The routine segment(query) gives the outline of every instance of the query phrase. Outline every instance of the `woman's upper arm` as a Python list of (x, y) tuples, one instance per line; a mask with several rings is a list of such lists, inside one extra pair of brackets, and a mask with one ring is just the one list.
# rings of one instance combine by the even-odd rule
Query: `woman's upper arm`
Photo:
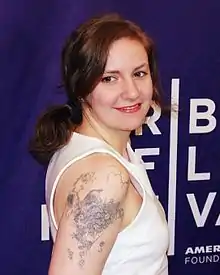
[(89, 158), (80, 162), (76, 171), (75, 169), (66, 174), (65, 179), (66, 192), (64, 192), (66, 200), (62, 216), (59, 223), (59, 227), (55, 243), (51, 261), (49, 274), (52, 275), (62, 274), (69, 275), (77, 274), (82, 275), (86, 274), (97, 275), (101, 274), (104, 265), (120, 230), (124, 214), (123, 204), (126, 196), (129, 181), (129, 177), (126, 171), (116, 160), (109, 156), (98, 156), (89, 157)]

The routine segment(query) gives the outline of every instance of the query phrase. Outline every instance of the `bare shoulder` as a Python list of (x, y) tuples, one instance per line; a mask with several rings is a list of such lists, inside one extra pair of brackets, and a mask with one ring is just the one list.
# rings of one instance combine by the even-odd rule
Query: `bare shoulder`
[(95, 187), (101, 188), (111, 193), (119, 192), (119, 195), (125, 191), (126, 191), (129, 180), (129, 176), (126, 170), (114, 157), (104, 154), (95, 154), (80, 161), (76, 166), (69, 170), (67, 177), (73, 178), (75, 179), (74, 186), (76, 187), (79, 182), (84, 183), (84, 188), (89, 189)]
[[(94, 154), (72, 164), (63, 175), (58, 186), (55, 198), (55, 213), (57, 213), (57, 220), (59, 221), (63, 213), (65, 207), (73, 208), (73, 202), (82, 203), (88, 206), (88, 202), (92, 200), (101, 203), (101, 200), (116, 202), (121, 202), (125, 199), (130, 180), (127, 170), (120, 164), (118, 160), (111, 156), (106, 154)], [(76, 205), (74, 207), (75, 210)]]

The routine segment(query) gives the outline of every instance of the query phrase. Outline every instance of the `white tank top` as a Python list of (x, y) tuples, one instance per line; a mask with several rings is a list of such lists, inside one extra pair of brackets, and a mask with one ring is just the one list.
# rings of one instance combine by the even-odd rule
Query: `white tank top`
[(49, 220), (53, 241), (55, 241), (57, 230), (57, 226), (54, 214), (53, 203), (55, 191), (59, 180), (61, 176), (68, 167), (75, 162), (93, 153), (107, 153), (114, 157), (126, 168), (130, 175), (132, 183), (142, 197), (143, 201), (140, 209), (134, 220), (124, 229), (119, 233), (107, 260), (103, 270), (102, 275), (168, 275), (168, 266), (166, 252), (168, 248), (168, 229), (164, 211), (159, 201), (153, 191), (144, 167), (142, 162), (134, 153), (129, 144), (127, 146), (127, 150), (130, 161), (127, 160), (111, 147), (101, 140), (76, 133), (73, 133), (72, 137), (67, 145), (55, 153), (48, 167), (46, 178), (46, 201), (48, 212)]

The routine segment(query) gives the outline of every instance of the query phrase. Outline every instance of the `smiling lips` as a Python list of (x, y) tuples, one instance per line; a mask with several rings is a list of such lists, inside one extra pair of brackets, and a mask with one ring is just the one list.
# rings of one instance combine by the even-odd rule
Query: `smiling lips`
[(132, 105), (130, 106), (126, 106), (118, 108), (114, 108), (117, 110), (124, 113), (134, 113), (140, 110), (141, 106), (140, 102), (139, 104)]

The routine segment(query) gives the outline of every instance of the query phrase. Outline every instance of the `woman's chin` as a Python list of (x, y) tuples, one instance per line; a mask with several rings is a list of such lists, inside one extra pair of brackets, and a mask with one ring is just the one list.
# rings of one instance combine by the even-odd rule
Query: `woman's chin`
[(133, 131), (139, 128), (144, 124), (145, 120), (142, 121), (138, 123), (134, 123), (126, 125), (123, 125), (122, 130), (125, 131)]

